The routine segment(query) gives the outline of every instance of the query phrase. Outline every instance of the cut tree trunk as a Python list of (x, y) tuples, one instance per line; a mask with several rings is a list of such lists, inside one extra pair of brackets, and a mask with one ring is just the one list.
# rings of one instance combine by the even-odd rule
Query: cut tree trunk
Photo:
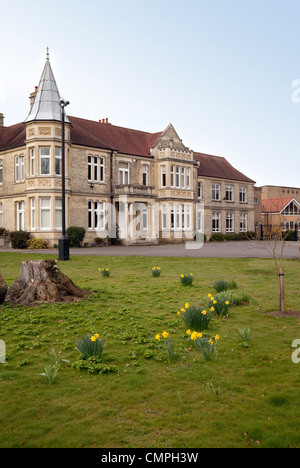
[(21, 262), (21, 272), (19, 278), (8, 288), (5, 301), (13, 304), (36, 305), (43, 303), (66, 302), (73, 302), (84, 297), (86, 293), (75, 285), (65, 274), (60, 271), (55, 260), (48, 260), (43, 260), (25, 261)]
[(7, 285), (0, 271), (0, 304), (3, 304), (7, 291)]

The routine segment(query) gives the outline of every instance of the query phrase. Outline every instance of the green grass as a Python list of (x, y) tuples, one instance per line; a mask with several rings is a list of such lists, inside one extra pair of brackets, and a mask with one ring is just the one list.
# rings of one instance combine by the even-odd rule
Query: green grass
[[(6, 342), (7, 364), (0, 364), (0, 447), (62, 447), (133, 448), (300, 447), (299, 402), (300, 365), (292, 364), (292, 342), (300, 337), (298, 317), (276, 318), (265, 313), (277, 309), (277, 281), (271, 259), (212, 259), (117, 257), (74, 257), (68, 262), (58, 262), (59, 266), (78, 286), (95, 292), (85, 300), (71, 304), (55, 304), (36, 307), (20, 307), (0, 306), (0, 338)], [(191, 305), (201, 303), (207, 305), (207, 294), (214, 293), (213, 283), (224, 277), (235, 280), (240, 291), (251, 296), (251, 303), (233, 308), (226, 321), (215, 316), (209, 324), (208, 336), (220, 335), (216, 362), (206, 362), (187, 340), (186, 327), (176, 312), (187, 302)], [(119, 372), (91, 374), (73, 366), (81, 354), (75, 349), (75, 342), (84, 335), (98, 333), (106, 341), (100, 362)], [(290, 310), (300, 310), (299, 261), (285, 261), (286, 300)], [(47, 255), (4, 253), (0, 255), (0, 269), (7, 283), (11, 284), (20, 274), (20, 260), (52, 257)], [(62, 363), (52, 385), (41, 375), (53, 349), (71, 364)], [(168, 331), (175, 347), (176, 360), (169, 364), (155, 339), (155, 334)], [(243, 347), (237, 330), (251, 328), (251, 346)], [(180, 285), (179, 276), (187, 271), (194, 274), (193, 286), (187, 288)], [(162, 267), (160, 278), (152, 278), (152, 266)], [(111, 275), (105, 279), (100, 275), (99, 268), (109, 268)]]

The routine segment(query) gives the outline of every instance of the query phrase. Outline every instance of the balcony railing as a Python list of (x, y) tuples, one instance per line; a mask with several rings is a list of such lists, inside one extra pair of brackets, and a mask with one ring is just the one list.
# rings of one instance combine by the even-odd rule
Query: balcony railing
[(135, 185), (128, 184), (130, 185), (116, 185), (115, 188), (115, 195), (130, 195), (149, 196), (154, 196), (155, 194), (155, 187), (151, 186)]

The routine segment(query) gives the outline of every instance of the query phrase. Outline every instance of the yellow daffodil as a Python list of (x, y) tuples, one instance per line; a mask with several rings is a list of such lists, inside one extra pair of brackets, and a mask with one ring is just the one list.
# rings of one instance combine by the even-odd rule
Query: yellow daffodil
[(95, 342), (96, 341), (96, 337), (94, 336), (92, 336), (91, 339), (92, 342)]
[(161, 337), (158, 333), (155, 337), (156, 340), (160, 341)]
[(202, 315), (206, 315), (207, 313), (206, 309), (205, 311), (204, 309), (202, 312)]
[(98, 334), (100, 333), (96, 333), (95, 335), (94, 333), (94, 337), (97, 339), (98, 339), (100, 335)]
[(213, 307), (211, 307), (210, 311), (213, 312), (215, 311), (215, 308)]
[(229, 305), (229, 301), (226, 301), (225, 304), (228, 305)]
[(189, 308), (189, 304), (187, 302), (185, 305), (185, 309), (188, 309)]
[(163, 338), (167, 338), (169, 335), (169, 333), (165, 331), (162, 333)]
[(213, 300), (213, 303), (214, 305), (217, 304), (217, 301)]
[(208, 298), (211, 298), (213, 296), (210, 294), (208, 294)]
[(210, 299), (212, 301), (214, 301), (214, 297), (211, 296)]
[(186, 332), (187, 335), (191, 335), (191, 331), (189, 328)]
[(213, 345), (211, 344), (213, 344), (213, 340), (211, 338), (209, 341), (209, 344)]
[(220, 340), (220, 336), (217, 334), (215, 337), (215, 341), (219, 341)]
[(180, 310), (179, 312), (178, 310), (177, 315), (180, 316), (181, 314)]
[(184, 278), (184, 275), (182, 273), (181, 278)]

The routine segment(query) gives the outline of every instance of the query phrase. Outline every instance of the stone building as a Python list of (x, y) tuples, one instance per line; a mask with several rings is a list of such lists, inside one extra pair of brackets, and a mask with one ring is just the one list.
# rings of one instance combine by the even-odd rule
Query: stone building
[[(125, 244), (135, 243), (180, 242), (186, 239), (194, 239), (197, 233), (205, 233), (208, 238), (214, 233), (236, 233), (254, 230), (254, 186), (255, 182), (231, 166), (225, 158), (195, 152), (184, 145), (171, 123), (163, 132), (151, 133), (121, 127), (110, 124), (107, 119), (93, 121), (67, 115), (65, 130), (66, 190), (66, 226), (83, 226), (86, 230), (86, 242), (93, 242), (96, 237), (114, 236), (114, 227), (118, 225), (120, 237)], [(62, 222), (61, 133), (61, 115), (60, 96), (48, 57), (39, 84), (30, 96), (30, 111), (24, 122), (4, 127), (4, 115), (0, 113), (0, 225), (11, 231), (16, 230), (30, 231), (34, 237), (46, 239), (52, 244), (57, 243), (61, 233)]]

